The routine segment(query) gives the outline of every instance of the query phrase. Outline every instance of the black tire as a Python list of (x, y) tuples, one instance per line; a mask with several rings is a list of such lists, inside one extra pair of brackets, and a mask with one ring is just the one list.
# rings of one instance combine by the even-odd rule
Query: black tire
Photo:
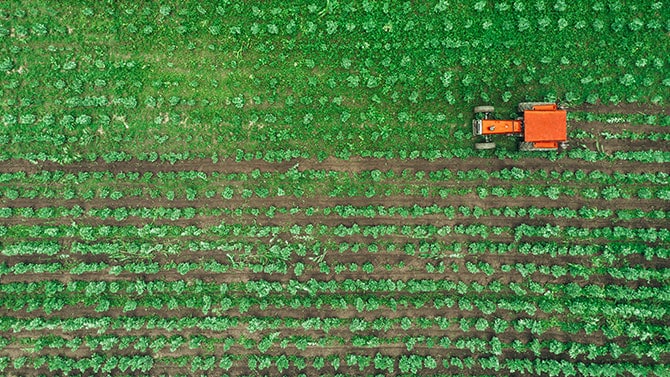
[(488, 150), (495, 149), (496, 145), (495, 142), (484, 142), (480, 143), (475, 143), (474, 148), (477, 150)]
[(532, 110), (534, 106), (539, 105), (552, 105), (556, 103), (550, 102), (523, 102), (518, 104), (518, 112), (522, 112), (526, 110)]
[(476, 106), (474, 109), (474, 113), (491, 113), (495, 111), (495, 110), (493, 106)]
[(531, 142), (519, 142), (518, 146), (518, 150), (521, 151), (533, 151), (534, 149), (534, 144)]

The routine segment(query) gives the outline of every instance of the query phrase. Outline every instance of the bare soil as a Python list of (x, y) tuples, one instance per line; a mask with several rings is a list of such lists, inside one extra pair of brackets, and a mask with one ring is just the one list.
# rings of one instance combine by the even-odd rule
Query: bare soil
[(661, 127), (649, 125), (611, 124), (600, 122), (577, 122), (572, 125), (575, 128), (587, 131), (594, 135), (595, 139), (587, 139), (575, 140), (572, 147), (583, 146), (591, 150), (600, 150), (606, 154), (611, 155), (615, 152), (619, 151), (623, 152), (628, 151), (660, 151), (665, 152), (670, 151), (670, 142), (663, 140), (656, 141), (648, 139), (640, 139), (636, 140), (630, 139), (623, 139), (607, 138), (601, 135), (602, 132), (608, 132), (614, 134), (618, 134), (625, 130), (640, 134), (651, 133), (663, 133), (668, 132)]
[(9, 160), (0, 162), (0, 173), (8, 173), (22, 171), (29, 175), (42, 171), (62, 171), (67, 173), (105, 171), (114, 173), (127, 172), (163, 172), (196, 171), (207, 173), (217, 172), (234, 173), (250, 172), (256, 169), (262, 172), (285, 172), (294, 167), (299, 171), (316, 170), (355, 172), (376, 170), (385, 171), (392, 170), (399, 173), (406, 169), (411, 172), (422, 171), (435, 171), (447, 169), (452, 171), (480, 169), (488, 171), (495, 171), (517, 167), (524, 169), (554, 171), (559, 172), (581, 170), (588, 173), (594, 170), (599, 170), (608, 174), (614, 171), (625, 172), (663, 171), (664, 164), (656, 163), (641, 164), (637, 162), (625, 161), (610, 162), (600, 161), (596, 164), (584, 160), (562, 159), (552, 162), (543, 158), (524, 158), (519, 160), (482, 158), (472, 157), (465, 159), (440, 159), (433, 161), (420, 158), (414, 159), (379, 159), (363, 157), (352, 157), (348, 160), (341, 160), (331, 156), (320, 162), (312, 159), (297, 158), (287, 161), (271, 163), (261, 160), (242, 161), (238, 162), (231, 159), (222, 159), (215, 164), (209, 159), (197, 159), (178, 161), (174, 163), (157, 161), (153, 162), (130, 160), (132, 161), (106, 163), (101, 159), (94, 162), (80, 162), (64, 165), (48, 161), (34, 163), (26, 160)]
[(619, 134), (625, 131), (629, 131), (638, 134), (665, 133), (667, 127), (645, 124), (617, 123), (611, 123), (595, 121), (587, 122), (589, 121), (581, 121), (577, 122), (571, 122), (569, 127), (582, 130), (587, 131), (595, 135), (599, 135), (603, 132), (607, 132), (613, 134)]
[(670, 109), (666, 106), (638, 103), (629, 103), (623, 102), (616, 105), (604, 105), (599, 101), (595, 104), (585, 104), (569, 108), (572, 110), (597, 113), (628, 114), (645, 114), (652, 115), (657, 114), (670, 115)]

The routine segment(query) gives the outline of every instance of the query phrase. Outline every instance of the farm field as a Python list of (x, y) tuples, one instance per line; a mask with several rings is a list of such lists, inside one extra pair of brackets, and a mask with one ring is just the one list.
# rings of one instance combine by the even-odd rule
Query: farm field
[[(54, 2), (25, 0), (0, 3), (0, 375), (303, 376), (666, 376), (670, 367), (670, 146), (670, 57), (670, 17), (660, 1), (427, 1), (423, 2), (347, 1)], [(495, 151), (474, 151), (471, 124), (473, 105), (493, 104), (502, 117), (511, 116), (519, 101), (560, 101), (568, 107), (569, 149), (558, 152), (518, 152), (512, 138), (499, 137)]]

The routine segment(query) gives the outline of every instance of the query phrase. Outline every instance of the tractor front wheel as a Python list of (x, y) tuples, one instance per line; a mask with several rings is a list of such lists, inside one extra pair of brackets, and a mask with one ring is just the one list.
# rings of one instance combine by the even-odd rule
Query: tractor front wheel
[(474, 148), (477, 150), (488, 150), (495, 149), (496, 145), (495, 142), (483, 142), (479, 143), (475, 143)]
[(495, 111), (495, 110), (493, 106), (476, 106), (474, 109), (474, 113), (491, 113)]

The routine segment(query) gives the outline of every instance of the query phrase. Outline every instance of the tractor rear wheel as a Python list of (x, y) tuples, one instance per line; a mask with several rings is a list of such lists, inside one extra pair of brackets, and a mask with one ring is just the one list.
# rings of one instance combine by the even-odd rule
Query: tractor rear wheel
[(474, 148), (477, 150), (488, 150), (495, 149), (496, 145), (495, 142), (483, 142), (479, 143), (475, 143)]
[(551, 102), (523, 102), (518, 104), (518, 112), (522, 112), (526, 110), (532, 110), (534, 106), (541, 105), (552, 105), (555, 103)]
[(495, 110), (493, 106), (476, 106), (474, 109), (474, 113), (491, 113), (495, 111)]
[(519, 142), (518, 146), (518, 150), (521, 151), (530, 151), (534, 150), (534, 143), (530, 142)]

